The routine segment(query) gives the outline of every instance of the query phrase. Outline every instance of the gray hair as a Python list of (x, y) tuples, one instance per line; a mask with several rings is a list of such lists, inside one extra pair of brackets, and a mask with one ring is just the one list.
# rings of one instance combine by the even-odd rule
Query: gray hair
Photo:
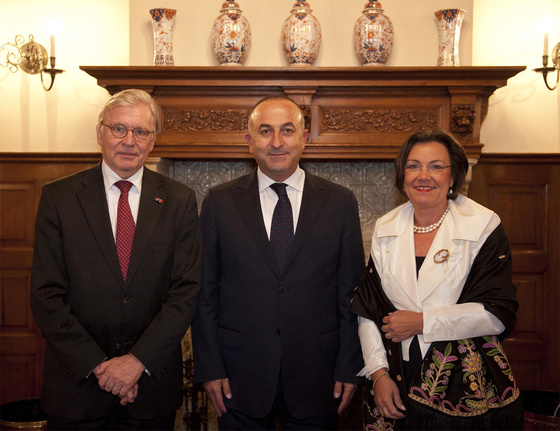
[(150, 94), (145, 91), (137, 89), (127, 89), (113, 95), (107, 102), (99, 114), (97, 124), (97, 129), (99, 130), (106, 114), (115, 107), (122, 106), (132, 106), (141, 104), (149, 106), (152, 114), (152, 124), (155, 134), (160, 133), (162, 129), (163, 117), (162, 109), (156, 101), (152, 98)]

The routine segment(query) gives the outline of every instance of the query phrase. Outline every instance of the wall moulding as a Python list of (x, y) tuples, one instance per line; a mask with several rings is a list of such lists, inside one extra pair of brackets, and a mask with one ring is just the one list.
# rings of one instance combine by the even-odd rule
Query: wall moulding
[(524, 70), (525, 66), (474, 67), (292, 68), (253, 68), (125, 66), (81, 66), (82, 70), (97, 79), (97, 83), (112, 94), (128, 88), (141, 88), (151, 93), (164, 109), (164, 129), (157, 139), (152, 156), (179, 159), (251, 159), (244, 138), (249, 111), (257, 101), (269, 95), (287, 95), (303, 108), (309, 133), (309, 140), (303, 155), (303, 159), (393, 159), (406, 138), (414, 132), (436, 128), (450, 130), (465, 147), (468, 157), (478, 159), (483, 145), (480, 141), (480, 128), (488, 111), (488, 100), (495, 90), (506, 85), (508, 79)]

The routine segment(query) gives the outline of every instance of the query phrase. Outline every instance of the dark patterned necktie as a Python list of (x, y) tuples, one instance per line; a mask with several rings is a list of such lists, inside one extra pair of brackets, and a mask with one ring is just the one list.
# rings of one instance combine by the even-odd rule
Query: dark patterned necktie
[(283, 183), (275, 183), (270, 186), (278, 195), (278, 200), (273, 213), (271, 228), (270, 239), (271, 246), (281, 272), (283, 272), (294, 236), (293, 217), (291, 205), (290, 201), (287, 195), (286, 189), (287, 185)]
[(121, 192), (118, 203), (116, 237), (116, 247), (124, 282), (126, 279), (135, 231), (135, 225), (128, 199), (129, 193), (132, 183), (128, 181), (119, 181), (114, 184), (119, 188)]

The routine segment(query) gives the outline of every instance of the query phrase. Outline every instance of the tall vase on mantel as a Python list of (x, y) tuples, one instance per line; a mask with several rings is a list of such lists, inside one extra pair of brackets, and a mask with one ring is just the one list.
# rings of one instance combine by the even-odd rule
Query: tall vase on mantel
[(377, 1), (368, 1), (365, 5), (361, 17), (355, 22), (353, 39), (355, 52), (361, 64), (365, 66), (383, 66), (389, 59), (393, 46), (394, 32), (392, 23), (389, 17), (384, 15), (381, 3)]
[(438, 33), (439, 48), (438, 55), (437, 66), (460, 66), (459, 55), (459, 47), (460, 33), (463, 20), (466, 11), (461, 9), (444, 9), (434, 12)]
[(176, 13), (176, 9), (158, 8), (149, 10), (152, 20), (152, 24), (154, 43), (154, 49), (153, 66), (170, 66), (174, 65), (173, 48), (173, 30)]
[(212, 45), (215, 56), (221, 66), (242, 66), (246, 61), (251, 44), (252, 35), (250, 26), (248, 20), (243, 16), (238, 4), (236, 1), (225, 1), (219, 14), (214, 23), (212, 33)]
[(308, 67), (313, 65), (319, 54), (322, 36), (319, 22), (312, 14), (309, 2), (305, 1), (296, 1), (292, 8), (290, 16), (284, 22), (281, 36), (283, 52), (287, 61), (290, 66), (303, 67)]

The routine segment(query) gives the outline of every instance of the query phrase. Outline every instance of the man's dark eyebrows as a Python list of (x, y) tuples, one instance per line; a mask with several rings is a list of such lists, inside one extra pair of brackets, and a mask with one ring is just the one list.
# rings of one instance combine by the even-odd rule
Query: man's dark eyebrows
[[(296, 127), (294, 123), (292, 122), (288, 122), (281, 125), (281, 128), (290, 127), (294, 128)], [(272, 126), (268, 124), (260, 124), (258, 127), (259, 130), (264, 128), (268, 128), (273, 129), (273, 126)]]

